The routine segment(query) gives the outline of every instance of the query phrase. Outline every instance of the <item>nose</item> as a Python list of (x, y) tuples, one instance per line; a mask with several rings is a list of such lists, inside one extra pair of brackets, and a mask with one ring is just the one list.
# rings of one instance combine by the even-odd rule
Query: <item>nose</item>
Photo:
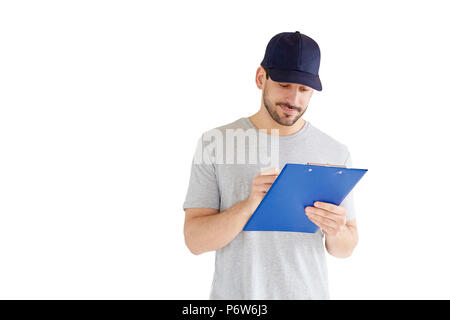
[(301, 96), (302, 93), (296, 88), (294, 87), (295, 88), (290, 88), (286, 94), (285, 101), (285, 102), (290, 104), (292, 106), (297, 106), (297, 100), (299, 100)]

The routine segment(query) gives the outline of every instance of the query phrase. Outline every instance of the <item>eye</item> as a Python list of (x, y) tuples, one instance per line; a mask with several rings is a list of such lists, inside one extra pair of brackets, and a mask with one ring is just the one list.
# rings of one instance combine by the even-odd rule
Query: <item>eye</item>
[(284, 85), (280, 84), (281, 87), (288, 87), (290, 85)]

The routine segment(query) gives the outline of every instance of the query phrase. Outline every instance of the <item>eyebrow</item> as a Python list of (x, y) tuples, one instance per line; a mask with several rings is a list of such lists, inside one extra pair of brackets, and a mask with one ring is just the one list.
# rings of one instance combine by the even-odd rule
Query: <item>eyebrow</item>
[[(310, 89), (310, 87), (307, 87), (309, 86), (299, 84), (299, 87), (303, 89)], [(285, 82), (287, 83), (281, 82), (279, 82), (279, 84), (288, 85), (295, 84), (297, 83), (293, 83)]]

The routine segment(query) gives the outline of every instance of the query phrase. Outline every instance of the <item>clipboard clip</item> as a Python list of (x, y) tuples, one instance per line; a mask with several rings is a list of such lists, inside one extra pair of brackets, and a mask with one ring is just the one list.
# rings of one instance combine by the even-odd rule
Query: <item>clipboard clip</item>
[(326, 164), (312, 163), (308, 162), (307, 165), (315, 165), (322, 166), (335, 167), (339, 167), (346, 168), (346, 166), (344, 165), (338, 165)]

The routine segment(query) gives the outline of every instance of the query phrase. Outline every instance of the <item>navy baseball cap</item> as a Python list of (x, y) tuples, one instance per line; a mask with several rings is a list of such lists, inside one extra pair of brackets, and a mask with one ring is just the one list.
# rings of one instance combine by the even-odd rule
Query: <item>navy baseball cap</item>
[(267, 69), (270, 77), (273, 81), (280, 82), (296, 83), (308, 86), (318, 91), (322, 91), (322, 85), (318, 74), (320, 63), (320, 50), (318, 44), (311, 38), (297, 31), (293, 32), (285, 32), (275, 35), (269, 42), (267, 46), (264, 58), (260, 65)]

